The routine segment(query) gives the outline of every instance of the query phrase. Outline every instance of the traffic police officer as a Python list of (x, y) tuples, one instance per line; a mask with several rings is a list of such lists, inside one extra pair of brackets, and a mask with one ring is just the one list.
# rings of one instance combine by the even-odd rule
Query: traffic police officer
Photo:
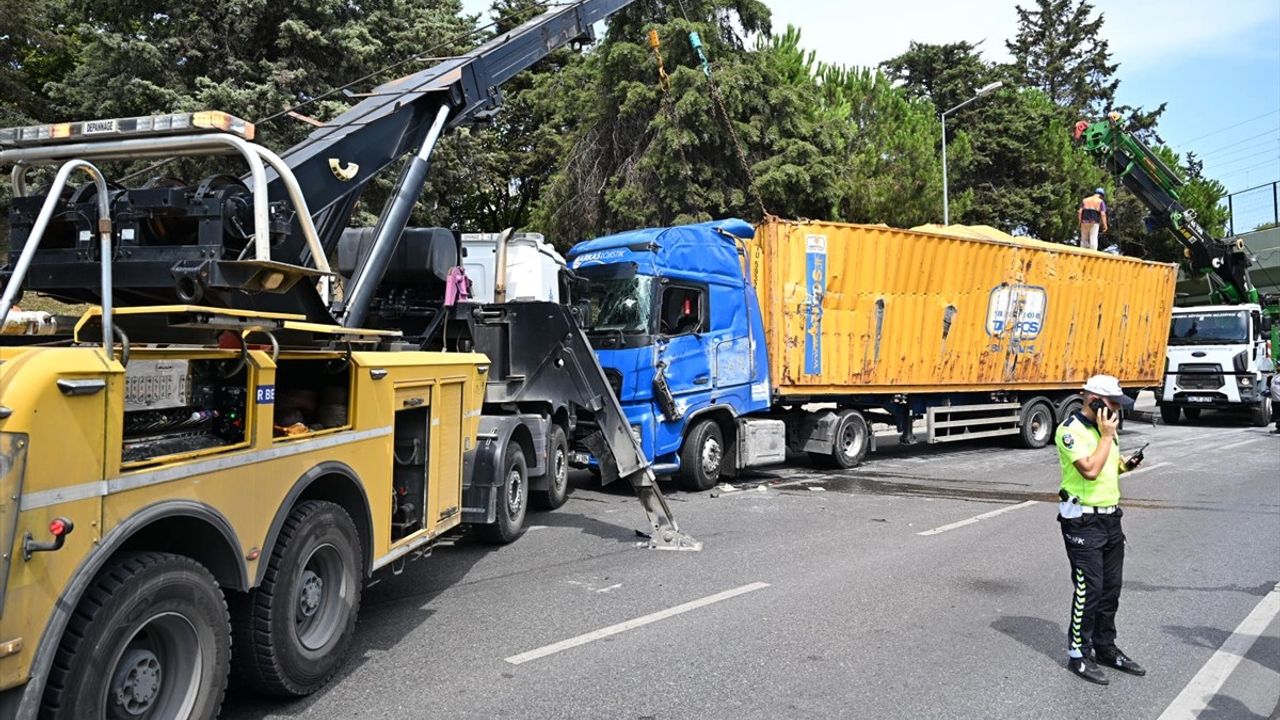
[(1133, 400), (1124, 395), (1115, 376), (1095, 375), (1083, 386), (1083, 407), (1064, 420), (1055, 431), (1062, 475), (1058, 518), (1071, 568), (1074, 589), (1068, 632), (1068, 669), (1090, 682), (1105, 685), (1109, 682), (1098, 663), (1135, 675), (1144, 675), (1146, 670), (1116, 647), (1116, 616), (1122, 584), (1125, 537), (1121, 525), (1119, 474), (1136, 468), (1142, 457), (1138, 455), (1122, 460), (1116, 437), (1121, 407), (1132, 406)]

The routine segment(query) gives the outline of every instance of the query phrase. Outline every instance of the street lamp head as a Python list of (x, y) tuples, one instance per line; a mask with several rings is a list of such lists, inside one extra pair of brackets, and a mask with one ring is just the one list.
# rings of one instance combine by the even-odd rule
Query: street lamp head
[(981, 97), (987, 95), (1003, 86), (1003, 82), (998, 80), (983, 87), (978, 90), (975, 97)]

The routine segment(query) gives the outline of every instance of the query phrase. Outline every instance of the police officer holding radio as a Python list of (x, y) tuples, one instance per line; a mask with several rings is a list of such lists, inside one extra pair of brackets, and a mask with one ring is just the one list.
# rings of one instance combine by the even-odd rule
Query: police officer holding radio
[(1084, 406), (1061, 423), (1055, 433), (1062, 474), (1058, 518), (1071, 568), (1074, 590), (1068, 633), (1068, 669), (1085, 680), (1106, 686), (1109, 681), (1098, 664), (1139, 676), (1146, 674), (1141, 666), (1116, 647), (1116, 617), (1122, 585), (1125, 538), (1121, 525), (1119, 475), (1136, 468), (1142, 460), (1142, 450), (1122, 460), (1116, 437), (1121, 408), (1132, 406), (1133, 400), (1124, 395), (1116, 377), (1095, 374), (1083, 387)]

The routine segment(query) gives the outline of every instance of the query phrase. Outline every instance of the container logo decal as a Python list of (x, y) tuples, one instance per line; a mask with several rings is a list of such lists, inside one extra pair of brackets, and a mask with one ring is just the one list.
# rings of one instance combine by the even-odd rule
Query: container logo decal
[(822, 370), (821, 326), (822, 314), (822, 303), (825, 292), (827, 239), (825, 235), (806, 235), (806, 301), (804, 350), (805, 354), (804, 373), (813, 375), (820, 374)]
[(1010, 350), (1021, 353), (1035, 353), (1034, 342), (1044, 328), (1047, 297), (1044, 287), (1002, 284), (991, 291), (985, 329), (990, 336), (1010, 339)]

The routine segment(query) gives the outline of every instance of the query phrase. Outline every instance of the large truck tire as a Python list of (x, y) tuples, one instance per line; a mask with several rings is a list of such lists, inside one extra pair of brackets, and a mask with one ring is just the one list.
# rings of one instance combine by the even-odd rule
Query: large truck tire
[(1064, 422), (1075, 413), (1081, 411), (1083, 407), (1083, 399), (1077, 395), (1069, 398), (1063, 402), (1059, 408), (1056, 418), (1057, 423), (1060, 424)]
[(1169, 403), (1165, 403), (1160, 406), (1160, 414), (1163, 422), (1167, 425), (1177, 425), (1180, 421), (1181, 408), (1177, 405)]
[(552, 424), (547, 443), (547, 472), (546, 477), (547, 489), (531, 492), (531, 499), (536, 508), (546, 510), (553, 510), (563, 506), (567, 499), (568, 493), (569, 449), (566, 433), (561, 426)]
[(1261, 401), (1250, 409), (1250, 419), (1252, 427), (1265, 427), (1271, 422), (1271, 398), (1264, 396)]
[(723, 434), (719, 425), (714, 419), (705, 418), (698, 421), (688, 433), (681, 451), (681, 470), (678, 483), (682, 489), (693, 492), (709, 490), (719, 482), (724, 456)]
[(1020, 414), (1019, 431), (1019, 439), (1022, 446), (1028, 449), (1039, 449), (1047, 445), (1054, 435), (1055, 428), (1053, 408), (1046, 398), (1038, 397), (1033, 399), (1024, 406)]
[(260, 586), (236, 598), (233, 608), (235, 623), (233, 670), (236, 679), (263, 693), (280, 696), (304, 696), (321, 688), (336, 672), (352, 639), (362, 591), (361, 545), (355, 525), (343, 508), (331, 502), (308, 500), (296, 506), (285, 521), (270, 557)]
[(515, 541), (524, 533), (529, 497), (527, 465), (523, 450), (517, 442), (513, 441), (506, 447), (501, 486), (497, 488), (496, 518), (495, 523), (477, 526), (476, 530), (484, 542), (496, 545), (504, 545)]
[(859, 465), (868, 452), (870, 444), (870, 428), (862, 414), (855, 410), (845, 410), (840, 413), (833, 432), (833, 446), (831, 454), (810, 452), (810, 457), (816, 466), (831, 469), (849, 469)]
[(217, 718), (226, 687), (231, 651), (231, 627), (224, 597), (211, 573), (193, 559), (168, 553), (149, 552), (123, 555), (106, 566), (78, 604), (58, 648), (45, 689), (41, 717), (70, 720), (86, 718), (180, 718), (184, 720), (210, 720)]

